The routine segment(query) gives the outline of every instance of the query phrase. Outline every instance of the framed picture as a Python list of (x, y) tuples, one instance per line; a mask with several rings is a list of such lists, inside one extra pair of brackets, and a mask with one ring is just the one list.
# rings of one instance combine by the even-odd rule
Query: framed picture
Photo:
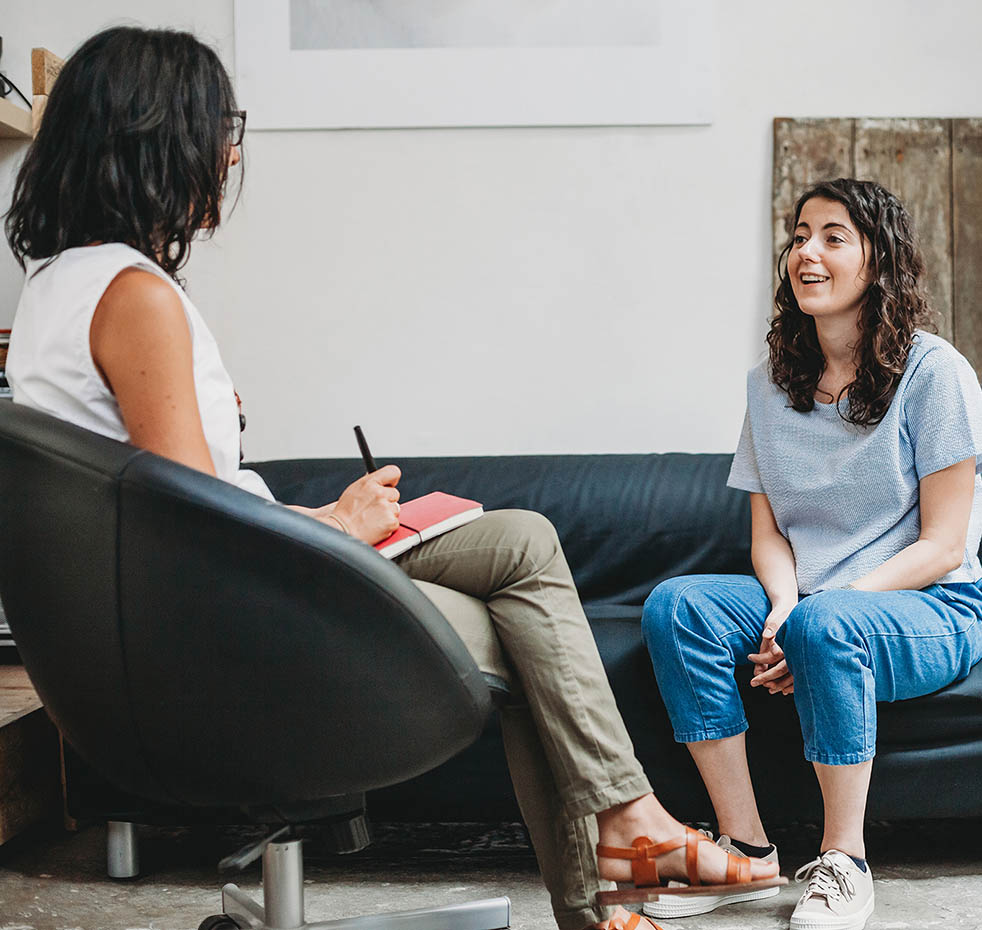
[(237, 93), (249, 112), (249, 128), (262, 130), (409, 127), (698, 124), (711, 123), (715, 52), (713, 0), (235, 0)]

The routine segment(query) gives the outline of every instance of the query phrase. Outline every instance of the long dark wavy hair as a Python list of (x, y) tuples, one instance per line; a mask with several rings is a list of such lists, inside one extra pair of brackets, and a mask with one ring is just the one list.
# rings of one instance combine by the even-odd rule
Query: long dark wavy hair
[(862, 300), (858, 321), (859, 335), (856, 377), (847, 390), (848, 412), (839, 411), (844, 420), (867, 427), (882, 421), (904, 372), (916, 328), (936, 331), (934, 316), (920, 282), (925, 265), (915, 242), (911, 218), (900, 200), (876, 182), (842, 178), (819, 183), (802, 193), (795, 206), (790, 238), (777, 261), (780, 284), (775, 296), (775, 311), (768, 335), (771, 379), (789, 395), (791, 408), (802, 413), (814, 409), (816, 388), (827, 364), (817, 337), (814, 318), (800, 310), (793, 292), (787, 266), (802, 208), (807, 201), (817, 196), (842, 204), (869, 249), (867, 271), (870, 282)]
[(231, 82), (217, 54), (188, 32), (120, 27), (97, 33), (67, 59), (53, 87), (40, 128), (17, 176), (12, 206), (5, 220), (6, 236), (18, 260), (51, 258), (66, 249), (101, 242), (123, 242), (140, 251), (173, 277), (188, 258), (191, 242), (198, 230), (217, 228), (228, 175), (230, 117), (237, 110)]

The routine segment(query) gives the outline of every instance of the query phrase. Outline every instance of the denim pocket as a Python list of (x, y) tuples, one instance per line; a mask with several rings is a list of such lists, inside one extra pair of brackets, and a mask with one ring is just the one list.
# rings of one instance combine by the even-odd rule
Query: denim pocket
[(979, 582), (954, 582), (956, 583), (934, 584), (925, 589), (927, 593), (957, 602), (978, 605), (982, 610), (982, 590)]
[(977, 583), (949, 583), (947, 584), (935, 584), (923, 590), (929, 594), (951, 605), (955, 610), (957, 619), (953, 619), (955, 629), (961, 632), (967, 631), (974, 626), (981, 626), (978, 622), (982, 617), (982, 591)]

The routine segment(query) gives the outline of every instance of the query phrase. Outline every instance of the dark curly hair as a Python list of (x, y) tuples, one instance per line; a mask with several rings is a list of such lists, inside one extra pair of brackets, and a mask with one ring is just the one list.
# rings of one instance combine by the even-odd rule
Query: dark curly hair
[(123, 242), (139, 250), (173, 278), (189, 256), (191, 242), (198, 230), (217, 228), (228, 175), (230, 120), (236, 108), (231, 82), (217, 54), (188, 32), (119, 27), (95, 34), (67, 59), (50, 95), (40, 129), (18, 173), (11, 208), (4, 223), (7, 239), (22, 268), (26, 259), (51, 258), (66, 249), (101, 242)]
[(826, 364), (817, 336), (814, 318), (799, 309), (786, 266), (794, 243), (794, 231), (805, 203), (818, 196), (842, 204), (869, 250), (867, 267), (870, 283), (864, 295), (858, 319), (859, 335), (856, 376), (848, 387), (849, 412), (840, 414), (845, 420), (863, 426), (875, 425), (884, 417), (904, 371), (916, 328), (935, 330), (934, 316), (921, 285), (924, 263), (915, 241), (911, 218), (899, 199), (875, 182), (843, 178), (818, 183), (804, 192), (795, 205), (790, 239), (778, 257), (779, 284), (775, 297), (775, 311), (767, 337), (771, 380), (788, 394), (791, 408), (802, 413), (814, 409), (814, 395)]

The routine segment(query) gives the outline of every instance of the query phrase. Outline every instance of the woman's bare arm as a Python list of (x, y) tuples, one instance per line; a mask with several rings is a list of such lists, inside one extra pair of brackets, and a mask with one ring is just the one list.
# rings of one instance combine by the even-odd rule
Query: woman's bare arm
[(193, 375), (191, 334), (180, 298), (170, 285), (152, 272), (131, 267), (121, 272), (108, 287), (96, 308), (90, 328), (89, 339), (92, 357), (104, 381), (115, 396), (132, 443), (147, 450), (212, 475), (215, 471), (201, 422)]
[(755, 676), (750, 683), (755, 686), (763, 685), (772, 693), (793, 693), (793, 679), (785, 662), (783, 652), (775, 640), (775, 635), (799, 600), (794, 556), (789, 542), (779, 530), (766, 494), (751, 493), (752, 535), (751, 556), (755, 572), (771, 603), (771, 609), (766, 619), (758, 653), (748, 657), (754, 664)]
[(798, 603), (798, 592), (794, 556), (789, 542), (780, 532), (766, 494), (760, 493), (751, 493), (752, 540), (751, 545), (751, 556), (756, 576), (765, 590), (771, 603), (772, 611), (785, 609), (789, 612)]
[[(201, 423), (193, 375), (191, 337), (181, 300), (170, 285), (151, 272), (128, 268), (114, 279), (97, 306), (90, 329), (90, 349), (98, 371), (115, 396), (132, 444), (214, 476), (216, 472)], [(372, 544), (386, 537), (397, 528), (399, 468), (389, 465), (356, 481), (334, 502), (319, 508), (293, 508)]]
[(975, 458), (971, 457), (925, 477), (919, 483), (921, 527), (918, 540), (905, 548), (870, 572), (850, 583), (854, 588), (871, 591), (921, 589), (933, 583), (962, 564), (974, 493), (975, 479)]
[[(975, 461), (974, 456), (923, 478), (919, 484), (921, 526), (918, 540), (911, 544), (867, 574), (851, 582), (853, 588), (870, 591), (920, 589), (935, 582), (962, 563), (975, 486)], [(771, 597), (771, 586), (777, 591), (783, 591), (789, 560), (793, 572), (793, 558), (786, 540), (775, 540), (766, 517), (774, 518), (764, 495), (752, 495), (763, 499), (752, 504), (754, 519), (754, 566), (762, 583)], [(783, 660), (774, 661), (779, 651), (769, 630), (776, 613), (773, 609), (762, 642), (760, 654), (749, 656), (755, 663), (755, 676), (751, 684), (763, 685), (773, 692), (792, 693), (793, 681)], [(773, 630), (774, 634), (786, 617), (785, 613)]]

